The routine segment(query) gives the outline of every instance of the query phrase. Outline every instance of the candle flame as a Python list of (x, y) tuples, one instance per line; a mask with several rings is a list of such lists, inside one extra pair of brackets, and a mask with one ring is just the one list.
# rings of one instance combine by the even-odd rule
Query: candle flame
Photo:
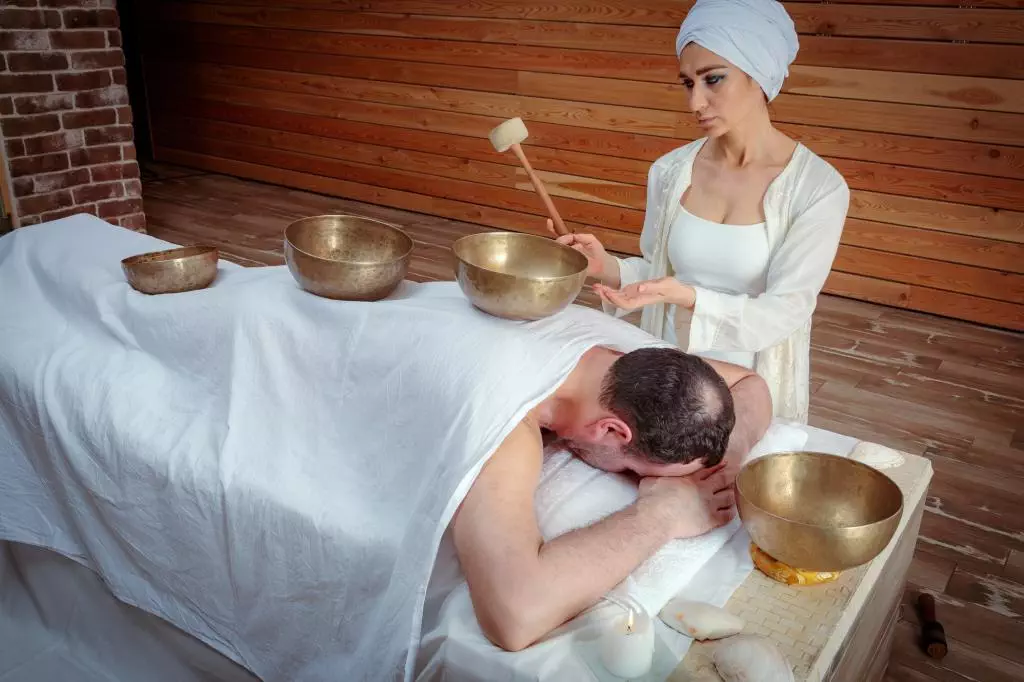
[(633, 612), (634, 611), (630, 610), (628, 616), (626, 624), (626, 632), (631, 633), (633, 629), (633, 625), (634, 619)]

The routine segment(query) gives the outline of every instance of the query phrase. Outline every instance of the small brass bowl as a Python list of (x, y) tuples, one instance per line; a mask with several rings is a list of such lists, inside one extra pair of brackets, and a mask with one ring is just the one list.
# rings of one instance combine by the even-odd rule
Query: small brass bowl
[(840, 571), (867, 563), (883, 551), (893, 536), (901, 518), (903, 507), (903, 492), (888, 476), (865, 464), (843, 457), (821, 453), (800, 451), (774, 454), (756, 459), (743, 467), (736, 478), (737, 506), (739, 514), (753, 542), (764, 552), (795, 569), (813, 571)]
[(586, 280), (587, 258), (580, 253), (551, 239), (523, 233), (503, 232), (490, 232), (471, 235), (458, 239), (452, 247), (456, 260), (456, 278), (462, 290), (473, 305), (494, 316), (515, 320), (535, 320), (555, 314), (570, 305), (579, 294)]
[(196, 245), (140, 254), (126, 258), (121, 261), (122, 269), (129, 284), (138, 291), (151, 295), (183, 292), (202, 289), (210, 285), (216, 277), (219, 251), (215, 246)]
[(353, 215), (323, 215), (304, 218), (291, 223), (285, 230), (284, 251), (289, 271), (303, 289), (319, 296), (340, 300), (373, 301), (383, 299), (392, 293), (406, 276), (414, 243), (410, 236), (395, 225), (366, 217)]

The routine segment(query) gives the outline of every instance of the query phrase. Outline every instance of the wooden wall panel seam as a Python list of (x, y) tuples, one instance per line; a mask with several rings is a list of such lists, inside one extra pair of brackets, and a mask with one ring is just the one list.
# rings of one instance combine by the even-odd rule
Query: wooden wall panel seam
[[(608, 131), (612, 121), (626, 133), (642, 134), (659, 132), (658, 137), (692, 139), (678, 133), (680, 117), (646, 109), (642, 116), (636, 109), (606, 105), (596, 107), (580, 106), (567, 116), (568, 102), (495, 93), (479, 93), (468, 97), (456, 89), (382, 84), (330, 76), (283, 77), (273, 80), (260, 69), (222, 68), (199, 73), (188, 72), (190, 88), (203, 88), (203, 81), (219, 72), (226, 75), (208, 81), (220, 91), (227, 91), (235, 83), (266, 88), (287, 85), (298, 94), (318, 93), (322, 98), (325, 88), (334, 99), (347, 99), (447, 111), (457, 103), (459, 110), (500, 119), (521, 115), (530, 125), (537, 120), (555, 124), (568, 120), (578, 126)], [(824, 155), (855, 186), (868, 180), (899, 183), (912, 189), (914, 194), (942, 198), (951, 196), (972, 197), (964, 202), (1014, 210), (1024, 210), (1024, 181), (1003, 177), (987, 177), (983, 187), (968, 174), (917, 167), (911, 176), (906, 167), (883, 163), (844, 159)], [(622, 119), (626, 117), (633, 121), (641, 117), (645, 124), (622, 125)], [(680, 144), (665, 141), (666, 151)], [(347, 92), (345, 85), (360, 89)], [(416, 102), (409, 102), (407, 97), (416, 97)]]
[[(493, 186), (473, 181), (361, 162), (349, 161), (268, 147), (248, 145), (200, 136), (192, 136), (187, 139), (175, 140), (178, 148), (267, 165), (267, 162), (244, 157), (250, 152), (261, 155), (263, 160), (272, 159), (274, 164), (297, 171), (302, 169), (326, 177), (347, 178), (364, 177), (361, 182), (389, 187), (396, 190), (411, 191), (535, 215), (542, 226), (546, 210), (539, 197), (532, 191)], [(642, 211), (561, 197), (559, 201), (559, 209), (565, 221), (624, 232), (638, 232), (643, 219)]]
[[(271, 26), (357, 33), (502, 43), (539, 45), (671, 56), (676, 29), (577, 24), (499, 19), (476, 19), (470, 23), (457, 17), (377, 14), (368, 11), (341, 13), (262, 7), (230, 7), (192, 3), (174, 3), (175, 8), (168, 12), (166, 5), (159, 5), (154, 16), (162, 21), (184, 18), (189, 21), (249, 26)], [(980, 43), (962, 43), (806, 35), (801, 37), (801, 50), (797, 63), (824, 66), (892, 70), (892, 63), (901, 65), (900, 71), (1012, 78), (1024, 77), (1024, 46)]]
[[(571, 101), (584, 104), (604, 104), (642, 109), (671, 111), (680, 117), (680, 127), (690, 120), (688, 133), (699, 134), (686, 110), (685, 95), (681, 85), (638, 83), (621, 79), (574, 76), (519, 70), (446, 65), (431, 67), (418, 62), (290, 52), (248, 48), (228, 48), (203, 45), (192, 47), (186, 64), (208, 63), (230, 68), (245, 68), (352, 78), (378, 82), (445, 87), (468, 91), (496, 92)], [(1024, 114), (1001, 112), (975, 112), (962, 108), (865, 101), (839, 102), (828, 96), (784, 93), (771, 104), (772, 116), (780, 123), (899, 135), (926, 139), (915, 144), (935, 147), (934, 139), (949, 139), (953, 147), (968, 144), (987, 144), (995, 147), (980, 154), (982, 161), (997, 166), (1013, 163), (1005, 159), (1015, 152), (1000, 144), (1024, 148)], [(179, 61), (158, 46), (154, 66)], [(943, 135), (935, 135), (936, 130), (949, 131)], [(178, 53), (180, 47), (168, 48)]]
[[(342, 34), (312, 30), (263, 28), (167, 22), (143, 25), (150, 43), (175, 45), (206, 44), (264, 48), (269, 44), (280, 50), (463, 66), (510, 69), (579, 76), (613, 78), (655, 83), (678, 84), (677, 68), (673, 54), (648, 55), (528, 46), (386, 36)], [(784, 93), (820, 95), (838, 98), (1009, 112), (1024, 113), (1024, 84), (1010, 79), (987, 78), (804, 65), (797, 59), (783, 88)]]
[[(509, 188), (534, 191), (524, 171), (516, 165), (500, 164), (493, 161), (474, 160), (359, 141), (340, 141), (302, 133), (280, 131), (241, 124), (223, 124), (187, 117), (165, 120), (158, 116), (154, 118), (154, 129), (164, 142), (180, 146), (191, 137), (221, 140), (385, 167)], [(581, 200), (628, 209), (643, 210), (647, 201), (644, 187), (548, 171), (534, 167), (552, 196)], [(503, 158), (492, 151), (493, 157)]]
[[(1024, 44), (1024, 21), (1018, 13), (1003, 8), (945, 7), (904, 7), (883, 3), (858, 5), (783, 2), (800, 34), (915, 39), (948, 40)], [(480, 1), (455, 3), (448, 0), (363, 0), (344, 3), (332, 2), (302, 2), (294, 4), (303, 8), (318, 7), (322, 11), (347, 12), (383, 12), (407, 15), (598, 24), (622, 26), (678, 28), (692, 3), (671, 1), (638, 3), (627, 0), (591, 0), (585, 4), (573, 3), (553, 3), (548, 0), (517, 0), (513, 2), (490, 2)], [(266, 2), (259, 6), (274, 7), (294, 3)]]
[[(324, 117), (292, 112), (274, 111), (210, 101), (181, 98), (166, 102), (163, 113), (184, 117), (195, 115), (208, 116), (215, 120), (339, 139), (397, 144), (400, 148), (431, 152), (442, 152), (459, 157), (495, 162), (518, 167), (518, 161), (508, 155), (496, 154), (487, 139)], [(855, 190), (851, 196), (850, 218), (881, 224), (903, 225), (927, 231), (982, 238), (998, 243), (1024, 243), (1024, 214), (951, 203)], [(589, 177), (645, 187), (649, 163), (643, 161), (530, 146), (531, 163), (540, 170), (561, 173), (585, 167)]]
[[(194, 136), (345, 160), (511, 188), (533, 191), (521, 168), (481, 161), (465, 163), (448, 156), (429, 153), (409, 152), (396, 148), (359, 142), (348, 142), (335, 148), (324, 147), (330, 139), (311, 135), (277, 131), (240, 124), (221, 124), (185, 116), (165, 120), (157, 115), (154, 119), (154, 129), (165, 144), (187, 149), (187, 140)], [(859, 219), (849, 218), (843, 233), (842, 244), (940, 261), (943, 254), (951, 262), (984, 268), (1024, 274), (1024, 247), (984, 238), (956, 235)], [(641, 210), (645, 209), (645, 188), (610, 182), (600, 183), (584, 178), (537, 170), (553, 196), (579, 199)], [(623, 198), (624, 191), (627, 204), (607, 197)]]

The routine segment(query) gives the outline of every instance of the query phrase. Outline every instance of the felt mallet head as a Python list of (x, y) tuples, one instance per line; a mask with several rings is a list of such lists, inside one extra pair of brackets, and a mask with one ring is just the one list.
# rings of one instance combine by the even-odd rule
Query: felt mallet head
[(517, 117), (505, 121), (492, 129), (489, 134), (489, 138), (495, 149), (499, 152), (505, 152), (514, 145), (522, 142), (527, 139), (528, 135), (527, 128), (521, 118)]

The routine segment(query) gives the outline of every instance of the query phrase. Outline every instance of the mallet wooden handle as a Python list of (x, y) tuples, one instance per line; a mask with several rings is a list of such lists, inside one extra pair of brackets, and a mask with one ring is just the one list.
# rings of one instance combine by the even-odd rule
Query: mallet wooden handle
[(934, 598), (931, 594), (923, 593), (918, 598), (919, 613), (922, 625), (922, 644), (928, 656), (938, 659), (942, 658), (949, 652), (943, 626), (937, 621)]
[(533, 170), (521, 148), (520, 144), (512, 144), (511, 148), (526, 171), (531, 182), (543, 201), (552, 220), (556, 231), (560, 236), (571, 233), (565, 225), (540, 179)]

